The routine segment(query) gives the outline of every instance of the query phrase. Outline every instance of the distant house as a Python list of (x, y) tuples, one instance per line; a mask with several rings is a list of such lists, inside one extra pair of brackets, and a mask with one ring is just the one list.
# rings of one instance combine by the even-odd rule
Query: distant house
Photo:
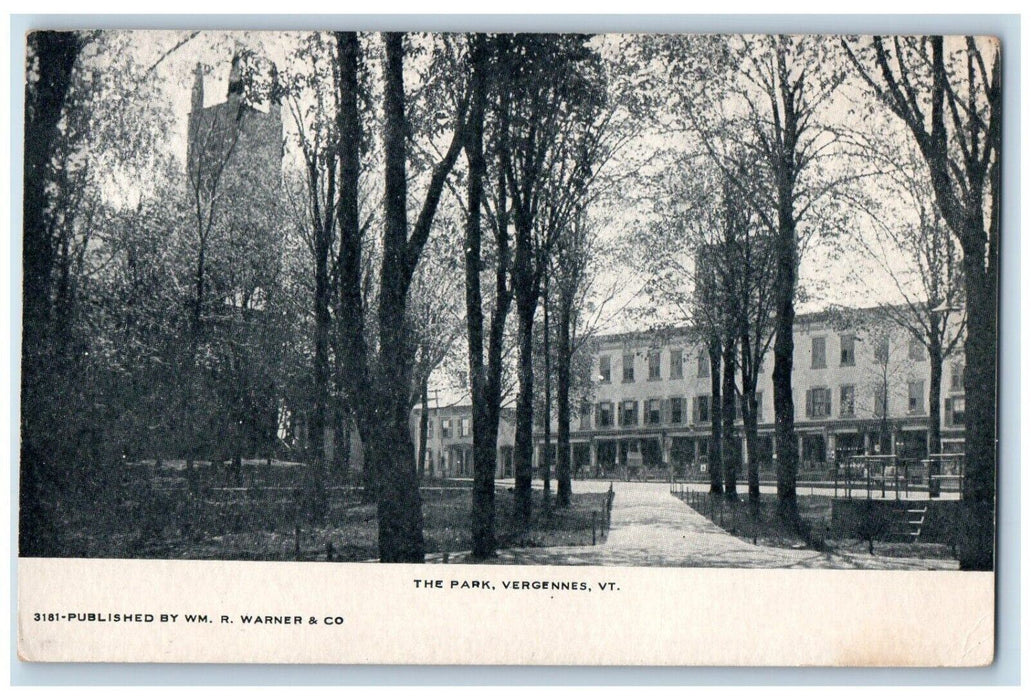
[[(440, 478), (463, 477), (473, 477), (472, 405), (467, 402), (444, 406), (430, 406), (427, 415), (427, 438), (425, 447), (427, 476)], [(495, 476), (499, 478), (511, 477), (513, 473), (513, 453), (515, 430), (514, 410), (503, 407), (500, 418), (496, 450), (497, 464)], [(417, 465), (418, 463), (420, 426), (422, 407), (417, 407), (411, 412), (410, 427)]]

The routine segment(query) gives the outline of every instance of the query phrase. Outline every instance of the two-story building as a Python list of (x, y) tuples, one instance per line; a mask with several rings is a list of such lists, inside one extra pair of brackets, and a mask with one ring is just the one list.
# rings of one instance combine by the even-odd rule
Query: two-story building
[[(917, 460), (939, 450), (928, 444), (930, 365), (924, 345), (899, 327), (886, 322), (843, 324), (840, 314), (815, 313), (796, 316), (792, 381), (796, 431), (802, 468), (820, 468), (846, 455), (884, 453)], [(687, 466), (705, 469), (713, 414), (709, 353), (698, 332), (687, 327), (659, 333), (630, 333), (597, 337), (593, 355), (593, 396), (571, 420), (571, 448), (574, 473), (599, 473), (616, 465)], [(962, 354), (955, 353), (944, 362), (940, 403), (942, 452), (962, 452), (964, 399)], [(772, 348), (763, 360), (757, 389), (759, 445), (752, 459), (769, 468), (775, 456), (772, 370), (774, 362)], [(744, 455), (744, 436), (738, 407), (737, 434)], [(873, 309), (853, 312), (862, 320), (875, 314)], [(538, 462), (543, 450), (543, 435), (536, 435)]]
[[(471, 403), (465, 402), (442, 406), (430, 405), (427, 412), (427, 439), (424, 447), (427, 476), (439, 478), (473, 477), (473, 455), (472, 410)], [(502, 408), (499, 424), (496, 452), (497, 458), (496, 478), (513, 476), (513, 452), (515, 428), (514, 412), (509, 408)], [(420, 439), (421, 407), (416, 407), (411, 414), (409, 424), (417, 464)]]

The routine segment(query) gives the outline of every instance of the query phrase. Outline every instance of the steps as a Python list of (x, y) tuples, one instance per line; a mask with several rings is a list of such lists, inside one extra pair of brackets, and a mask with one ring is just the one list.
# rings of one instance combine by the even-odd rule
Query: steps
[(922, 505), (908, 504), (904, 509), (902, 513), (904, 516), (904, 528), (901, 534), (906, 537), (911, 537), (913, 543), (918, 542), (921, 534), (928, 510), (928, 505)]

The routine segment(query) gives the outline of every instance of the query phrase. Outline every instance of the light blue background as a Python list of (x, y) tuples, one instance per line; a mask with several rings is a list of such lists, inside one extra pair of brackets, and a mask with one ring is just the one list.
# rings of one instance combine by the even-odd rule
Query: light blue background
[[(12, 381), (7, 441), (11, 478), (11, 683), (15, 685), (311, 685), (344, 684), (383, 685), (584, 684), (689, 685), (887, 685), (970, 685), (1019, 683), (1020, 557), (1020, 439), (1019, 435), (1020, 335), (1019, 303), (1020, 245), (1020, 19), (1014, 15), (650, 15), (544, 16), (522, 15), (394, 15), (252, 15), (123, 15), (15, 15), (11, 17), (11, 232), (21, 231), (24, 32), (33, 29), (128, 28), (147, 29), (353, 29), (364, 30), (633, 32), (990, 34), (1002, 38), (1004, 101), (1003, 217), (1001, 255), (999, 512), (997, 574), (996, 662), (984, 669), (785, 669), (545, 667), (494, 667), (94, 664), (27, 664), (16, 659), (16, 646), (18, 425), (19, 403), (15, 388), (19, 370), (20, 326), (12, 329), (9, 359)], [(12, 320), (20, 318), (20, 236), (9, 236), (7, 295)]]

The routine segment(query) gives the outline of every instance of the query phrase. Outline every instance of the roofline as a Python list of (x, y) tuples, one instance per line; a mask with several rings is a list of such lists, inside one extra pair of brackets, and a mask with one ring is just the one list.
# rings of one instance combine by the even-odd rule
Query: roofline
[[(612, 343), (650, 339), (657, 335), (680, 336), (701, 335), (698, 325), (682, 324), (681, 325), (657, 326), (652, 328), (631, 330), (618, 333), (602, 334), (594, 336), (593, 341), (603, 343)], [(821, 310), (795, 314), (795, 324), (823, 322), (843, 312), (849, 312), (859, 314), (872, 314), (881, 313), (885, 307), (906, 309), (909, 305), (903, 304), (894, 305), (880, 305), (861, 307), (851, 307), (840, 305), (833, 305)]]

